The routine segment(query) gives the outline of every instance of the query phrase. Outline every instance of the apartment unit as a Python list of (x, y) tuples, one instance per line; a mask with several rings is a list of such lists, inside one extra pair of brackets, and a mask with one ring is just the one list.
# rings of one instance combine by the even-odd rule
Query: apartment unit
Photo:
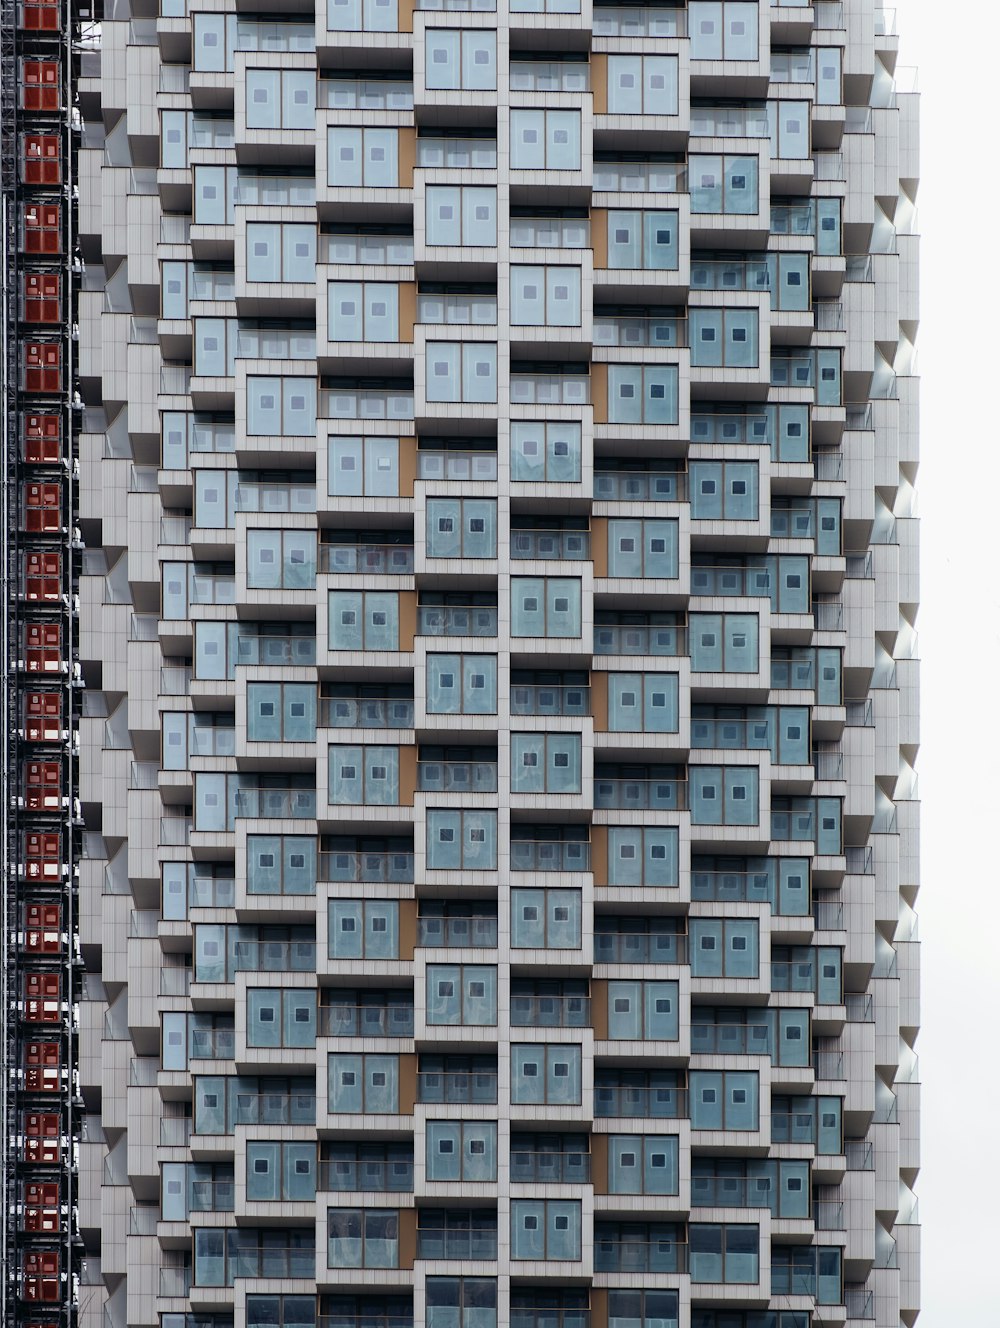
[[(317, 5), (126, 0), (105, 6), (96, 43), (71, 57), (81, 131), (67, 143), (78, 187), (69, 463), (78, 457), (78, 565), (69, 587), (78, 751), (71, 766), (74, 918), (59, 942), (71, 966), (65, 1138), (78, 1163), (51, 1313), (106, 1328), (910, 1328), (919, 1308), (918, 1087), (916, 520), (917, 98), (899, 73), (892, 15), (867, 0), (604, 5), (585, 0), (322, 0)], [(18, 1272), (17, 1315), (41, 1321)]]

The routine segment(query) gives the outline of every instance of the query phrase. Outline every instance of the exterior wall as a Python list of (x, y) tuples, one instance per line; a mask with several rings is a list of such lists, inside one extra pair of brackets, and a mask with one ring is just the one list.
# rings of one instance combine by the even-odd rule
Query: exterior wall
[[(101, 78), (81, 77), (82, 372), (80, 645), (87, 700), (80, 729), (83, 811), (81, 1081), (89, 1131), (80, 1170), (81, 1222), (106, 1323), (133, 1328), (180, 1314), (252, 1323), (274, 1311), (251, 1297), (303, 1295), (316, 1315), (445, 1325), (430, 1278), (495, 1278), (498, 1321), (528, 1328), (548, 1313), (595, 1328), (640, 1314), (621, 1292), (677, 1292), (641, 1313), (679, 1328), (797, 1328), (822, 1322), (913, 1323), (919, 1305), (916, 849), (916, 380), (908, 374), (917, 317), (917, 237), (892, 229), (916, 191), (916, 102), (892, 91), (897, 41), (870, 2), (726, 6), (727, 42), (756, 22), (755, 57), (706, 58), (704, 26), (721, 7), (533, 13), (411, 8), (401, 1), (390, 31), (330, 31), (325, 5), (298, 18), (239, 10), (240, 41), (226, 72), (202, 35), (227, 7), (104, 21)], [(496, 1170), (486, 1179), (437, 1180), (427, 1171), (427, 1123), (496, 1122)], [(434, 244), (427, 195), (454, 186), (496, 190), (496, 243)], [(438, 30), (496, 35), (496, 90), (428, 88)], [(329, 1097), (329, 1057), (395, 1056), (396, 1109), (343, 1113)], [(329, 1267), (334, 1209), (398, 1211), (398, 1249), (364, 1267)], [(197, 1246), (207, 1229), (297, 1237), (316, 1255), (283, 1253), (221, 1286)], [(330, 908), (342, 900), (395, 903), (398, 941), (375, 956), (335, 957)], [(339, 340), (326, 283), (365, 281), (398, 301), (398, 334)], [(200, 1077), (255, 1079), (275, 1115), (210, 1133), (196, 1119)], [(529, 1104), (517, 1046), (580, 1049), (579, 1100)], [(629, 1193), (617, 1179), (623, 1137), (677, 1140), (677, 1179), (669, 1194)], [(249, 1143), (306, 1144), (318, 1184), (256, 1199)], [(437, 654), (474, 657), (466, 672), (496, 672), (496, 706), (479, 713), (435, 709)], [(403, 1189), (342, 1188), (343, 1146), (413, 1147)], [(396, 640), (339, 638), (330, 594), (395, 595)], [(267, 74), (307, 87), (322, 91), (306, 128), (247, 125)], [(315, 1046), (270, 1046), (248, 1012), (263, 990), (290, 993), (276, 1015), (318, 1004)], [(518, 1257), (527, 1201), (547, 1201), (580, 1229), (572, 1257)], [(495, 1058), (496, 1100), (431, 1102), (440, 1056)], [(577, 114), (579, 160), (563, 159), (553, 118), (546, 167), (517, 165), (521, 111)], [(439, 866), (439, 813), (486, 814), (496, 860)], [(756, 1075), (758, 1119), (710, 1129), (705, 1074)], [(521, 891), (563, 891), (580, 924), (560, 944), (519, 945), (517, 908), (560, 905)], [(676, 829), (676, 873), (667, 884), (628, 876), (622, 835)], [(486, 1024), (434, 1022), (457, 964), (497, 993)], [(651, 82), (644, 111), (622, 111), (624, 57), (675, 60), (677, 106)], [(758, 1162), (807, 1163), (808, 1204), (790, 1217), (753, 1182)], [(317, 245), (315, 274), (267, 275), (259, 225)], [(260, 836), (301, 838), (265, 851), (317, 857), (309, 892), (274, 892)], [(260, 685), (297, 685), (318, 704), (315, 730), (254, 710)], [(331, 177), (328, 133), (369, 134), (366, 184)], [(496, 1219), (496, 1239), (456, 1235), (438, 1258), (426, 1230), (441, 1209)], [(756, 1260), (717, 1276), (704, 1248), (721, 1226), (749, 1228)], [(247, 401), (274, 395), (290, 414), (316, 386), (316, 422), (263, 433)], [(624, 1038), (619, 1001), (667, 999), (677, 1027)], [(568, 323), (520, 318), (525, 285), (547, 289), (550, 312), (579, 274), (580, 308)], [(651, 211), (645, 245), (674, 246), (667, 267), (621, 267), (622, 234)], [(496, 522), (493, 546), (438, 551), (439, 519)], [(548, 594), (549, 635), (520, 635), (521, 593)], [(550, 428), (549, 470), (517, 458), (525, 423)], [(412, 1020), (339, 1011), (379, 990), (412, 1011)], [(548, 787), (530, 785), (524, 735), (547, 735)], [(315, 1078), (315, 1112), (292, 1121), (284, 1081)], [(439, 364), (462, 363), (467, 400), (435, 401)], [(218, 925), (243, 928), (228, 973), (211, 970)], [(433, 923), (443, 903), (482, 915), (468, 942), (459, 923)], [(185, 1215), (167, 1195), (181, 1163), (196, 1207)], [(732, 970), (713, 976), (704, 942), (711, 922)], [(710, 632), (732, 633), (724, 669), (702, 657)], [(799, 904), (777, 885), (783, 863), (809, 880)], [(184, 1056), (173, 1046), (180, 1014), (201, 1021)], [(339, 467), (343, 438), (364, 440), (354, 473)], [(261, 531), (287, 535), (274, 562), (260, 559)], [(565, 1161), (525, 1163), (525, 1135)], [(721, 176), (736, 204), (721, 212), (705, 201)], [(381, 145), (398, 155), (393, 184), (378, 178)], [(368, 804), (344, 792), (368, 761)], [(754, 937), (759, 954), (744, 967), (732, 936)], [(470, 366), (496, 351), (494, 390)], [(215, 515), (227, 485), (240, 487), (228, 520)], [(646, 690), (644, 728), (622, 695)], [(398, 779), (392, 800), (376, 801), (383, 768)], [(367, 491), (336, 492), (348, 473), (367, 474)], [(240, 338), (228, 362), (208, 338)], [(554, 447), (578, 427), (578, 457)], [(561, 578), (525, 593), (522, 578)], [(188, 281), (186, 309), (167, 286)], [(823, 1112), (842, 1121), (834, 1147)]]

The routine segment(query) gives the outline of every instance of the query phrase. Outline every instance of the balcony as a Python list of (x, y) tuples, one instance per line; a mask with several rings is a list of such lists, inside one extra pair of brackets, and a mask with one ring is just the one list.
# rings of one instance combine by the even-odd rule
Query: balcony
[(383, 850), (345, 847), (326, 850), (319, 854), (319, 879), (324, 882), (390, 883), (406, 884), (414, 881), (414, 855), (412, 848)]
[(318, 1190), (335, 1192), (352, 1191), (398, 1193), (412, 1192), (414, 1184), (414, 1171), (412, 1159), (382, 1159), (347, 1156), (320, 1160), (319, 1168)]
[(554, 994), (550, 995), (518, 993), (512, 988), (510, 999), (510, 1025), (518, 1027), (558, 1028), (582, 1028), (590, 1026), (590, 998), (584, 995)]
[(669, 1086), (594, 1083), (594, 1118), (685, 1119), (688, 1114), (688, 1098), (686, 1088)]
[(636, 37), (679, 38), (687, 35), (687, 12), (682, 8), (626, 7), (608, 7), (594, 6), (592, 36), (599, 37)]
[(687, 962), (687, 936), (671, 930), (653, 931), (604, 931), (596, 928), (594, 938), (594, 964), (683, 964)]
[(449, 1104), (496, 1104), (498, 1099), (498, 1078), (495, 1070), (433, 1071), (418, 1071), (417, 1082), (418, 1088), (417, 1099), (420, 1103), (436, 1105)]
[(517, 1184), (523, 1183), (538, 1184), (554, 1183), (571, 1184), (589, 1184), (591, 1175), (591, 1160), (589, 1152), (583, 1149), (564, 1151), (552, 1151), (521, 1148), (512, 1140), (510, 1154), (510, 1182)]
[(431, 948), (496, 948), (498, 943), (498, 919), (496, 914), (480, 914), (472, 912), (473, 905), (469, 905), (468, 915), (428, 915), (423, 913), (418, 917), (417, 932), (417, 946)]
[(590, 223), (587, 215), (519, 216), (515, 207), (512, 211), (510, 223), (510, 247), (515, 248), (541, 249), (548, 248), (584, 249), (590, 247)]
[(414, 1014), (413, 999), (410, 995), (405, 1001), (357, 1004), (349, 1000), (335, 1002), (327, 1000), (319, 1008), (318, 1028), (320, 1035), (334, 1037), (412, 1037), (414, 1032)]
[(688, 1245), (672, 1236), (654, 1237), (603, 1236), (599, 1228), (595, 1230), (594, 1247), (594, 1273), (638, 1273), (643, 1274), (684, 1273), (688, 1266)]
[(584, 716), (590, 713), (591, 689), (589, 683), (521, 683), (512, 679), (510, 690), (510, 715), (539, 716)]
[(435, 481), (484, 482), (497, 482), (497, 454), (495, 450), (480, 449), (438, 448), (420, 446), (417, 453), (417, 479)]
[(414, 261), (414, 241), (412, 233), (387, 232), (325, 232), (320, 235), (319, 257), (321, 262), (333, 264), (387, 266), (411, 266)]
[(417, 1231), (417, 1258), (424, 1260), (494, 1261), (497, 1257), (497, 1241), (496, 1218), (493, 1213), (493, 1226), (467, 1227), (420, 1225)]
[(471, 794), (496, 793), (498, 788), (498, 768), (496, 760), (485, 760), (473, 759), (467, 760), (433, 759), (421, 756), (417, 764), (417, 789), (423, 792)]
[(684, 625), (671, 620), (674, 615), (661, 615), (662, 621), (657, 621), (657, 614), (644, 615), (644, 622), (628, 622), (624, 614), (620, 615), (622, 621), (609, 621), (610, 615), (598, 611), (595, 616), (594, 639), (594, 655), (643, 655), (669, 657), (681, 657), (687, 654), (687, 634)]
[(520, 370), (512, 363), (510, 378), (510, 404), (515, 405), (585, 405), (590, 403), (590, 371), (544, 373)]

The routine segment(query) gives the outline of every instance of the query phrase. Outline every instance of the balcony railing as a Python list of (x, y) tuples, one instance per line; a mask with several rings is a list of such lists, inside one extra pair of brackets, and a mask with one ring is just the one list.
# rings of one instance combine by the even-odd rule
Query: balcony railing
[(319, 1165), (318, 1190), (325, 1191), (407, 1192), (413, 1190), (414, 1180), (413, 1162), (400, 1159), (345, 1159), (321, 1160)]
[(417, 1258), (429, 1260), (457, 1260), (492, 1261), (497, 1258), (497, 1231), (493, 1230), (435, 1228), (422, 1226), (417, 1230)]
[(669, 1239), (631, 1239), (627, 1238), (609, 1239), (595, 1234), (594, 1247), (594, 1271), (602, 1273), (683, 1273), (688, 1269), (688, 1247), (686, 1243)]
[(376, 1005), (357, 1005), (348, 1003), (325, 1004), (320, 1006), (318, 1028), (321, 1035), (335, 1037), (412, 1037), (414, 1032), (414, 1010), (412, 1001), (407, 1003)]
[(408, 575), (414, 571), (414, 548), (412, 544), (396, 544), (375, 543), (371, 544), (320, 544), (320, 571), (333, 574), (396, 575)]
[(414, 240), (412, 235), (380, 234), (354, 234), (326, 233), (320, 235), (320, 260), (330, 264), (393, 266), (411, 266), (414, 260)]
[(168, 1147), (185, 1147), (189, 1144), (193, 1130), (193, 1123), (190, 1117), (161, 1117), (159, 1127), (159, 1141), (161, 1146)]
[(590, 1026), (590, 998), (580, 995), (521, 995), (512, 993), (509, 1000), (510, 1025), (518, 1027), (581, 1028)]
[(447, 793), (492, 793), (498, 790), (498, 767), (496, 762), (480, 761), (449, 761), (419, 760), (417, 765), (418, 789), (424, 791)]
[(581, 872), (590, 870), (590, 842), (583, 840), (520, 839), (512, 837), (510, 843), (510, 871), (515, 872)]
[(510, 1180), (514, 1183), (569, 1183), (586, 1184), (590, 1182), (591, 1168), (590, 1153), (580, 1150), (557, 1152), (521, 1150), (513, 1146), (510, 1153)]
[(848, 1171), (875, 1171), (874, 1147), (872, 1143), (867, 1140), (848, 1140), (844, 1145), (847, 1167)]
[(691, 1023), (691, 1054), (766, 1055), (771, 1054), (771, 1034), (768, 1024), (741, 1023), (711, 1024), (707, 1023)]
[(320, 727), (343, 728), (381, 728), (408, 729), (414, 726), (415, 706), (413, 699), (390, 697), (385, 698), (344, 696), (320, 698), (318, 722)]
[(267, 635), (241, 635), (237, 637), (235, 646), (236, 666), (251, 666), (314, 665), (316, 661), (316, 637)]
[(419, 605), (417, 612), (417, 635), (439, 636), (496, 637), (498, 628), (498, 611), (496, 606), (484, 605)]
[(412, 391), (373, 388), (361, 389), (322, 389), (319, 394), (320, 417), (330, 419), (394, 420), (412, 421), (414, 414), (414, 399)]
[(497, 478), (497, 455), (495, 451), (475, 450), (468, 451), (445, 449), (440, 450), (420, 448), (417, 453), (417, 479), (436, 481), (472, 481), (495, 482)]
[(649, 810), (684, 810), (687, 805), (687, 783), (685, 779), (644, 777), (612, 778), (595, 775), (594, 784), (594, 805), (596, 809)]
[(234, 791), (235, 815), (237, 819), (249, 818), (274, 819), (314, 819), (317, 814), (316, 793), (314, 789), (300, 788), (240, 787)]
[(417, 945), (421, 947), (456, 948), (496, 948), (498, 943), (498, 919), (494, 916), (432, 916), (418, 918)]
[(651, 347), (682, 347), (688, 344), (687, 319), (681, 316), (659, 315), (604, 316), (595, 312), (593, 320), (593, 342), (594, 346)]
[(590, 247), (590, 220), (585, 217), (515, 217), (510, 219), (510, 247), (515, 248), (557, 248), (578, 249)]
[(185, 1298), (189, 1296), (192, 1284), (192, 1269), (188, 1267), (160, 1267), (159, 1272), (159, 1278), (158, 1293), (161, 1298)]
[(595, 501), (620, 501), (624, 502), (653, 501), (678, 502), (685, 498), (687, 490), (687, 477), (683, 472), (622, 470), (595, 470), (593, 481), (593, 497)]
[(418, 1101), (424, 1104), (495, 1104), (498, 1099), (498, 1081), (496, 1072), (470, 1070), (466, 1071), (420, 1071), (417, 1076), (418, 1086)]
[(841, 1231), (846, 1229), (845, 1218), (845, 1204), (839, 1200), (814, 1200), (812, 1204), (812, 1219), (817, 1231)]
[(585, 92), (590, 90), (590, 68), (586, 61), (553, 60), (549, 61), (530, 61), (510, 60), (509, 86), (511, 91), (522, 92)]
[(595, 6), (593, 13), (593, 35), (603, 37), (642, 37), (671, 38), (684, 37), (687, 32), (687, 15), (685, 10), (680, 8), (673, 9), (661, 8)]
[(683, 964), (687, 963), (687, 936), (679, 933), (594, 932), (594, 964)]
[(844, 1001), (848, 1021), (854, 1023), (875, 1023), (875, 1017), (873, 996), (868, 993), (848, 993)]
[(324, 882), (390, 883), (412, 883), (414, 879), (414, 854), (410, 851), (383, 851), (349, 850), (345, 849), (325, 851), (319, 854), (319, 879)]
[(682, 1088), (668, 1086), (594, 1085), (594, 1116), (601, 1118), (683, 1119), (687, 1117), (688, 1111), (687, 1091)]
[(691, 869), (691, 896), (693, 900), (719, 902), (754, 902), (767, 903), (771, 901), (774, 891), (773, 882), (768, 872), (726, 871)]
[(512, 683), (510, 689), (510, 711), (512, 715), (569, 716), (582, 716), (590, 713), (591, 690), (589, 684), (530, 684)]
[(532, 530), (516, 528), (510, 531), (510, 558), (515, 559), (532, 559), (585, 560), (590, 558), (590, 532), (586, 530), (558, 530), (536, 529)]
[(687, 652), (687, 635), (684, 626), (668, 624), (657, 625), (612, 624), (596, 623), (594, 629), (594, 655), (642, 655), (672, 657), (684, 656)]

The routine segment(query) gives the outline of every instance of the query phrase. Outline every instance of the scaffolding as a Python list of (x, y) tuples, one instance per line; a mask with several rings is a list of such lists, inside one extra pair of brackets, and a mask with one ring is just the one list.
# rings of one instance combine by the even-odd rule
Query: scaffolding
[(3, 556), (2, 875), (4, 931), (0, 999), (2, 1026), (3, 1301), (3, 1327), (68, 1328), (76, 1321), (81, 1255), (76, 1216), (77, 1151), (81, 1117), (76, 1073), (80, 968), (77, 919), (80, 824), (77, 796), (79, 692), (77, 594), (81, 548), (77, 530), (76, 463), (79, 399), (76, 389), (75, 324), (80, 265), (77, 253), (75, 171), (79, 121), (74, 104), (82, 13), (68, 0), (2, 0), (0, 39), (0, 175), (3, 239), (2, 484)]

